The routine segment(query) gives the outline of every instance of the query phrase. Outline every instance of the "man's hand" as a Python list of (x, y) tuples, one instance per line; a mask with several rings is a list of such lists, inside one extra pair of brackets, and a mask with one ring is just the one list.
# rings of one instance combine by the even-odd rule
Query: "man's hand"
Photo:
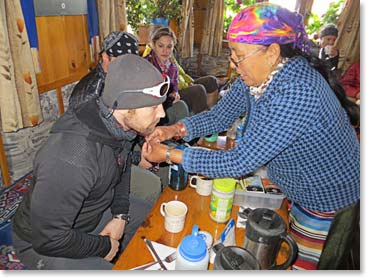
[(158, 163), (163, 162), (166, 160), (166, 152), (168, 148), (168, 146), (154, 142), (155, 141), (149, 141), (151, 142), (146, 142), (143, 144), (142, 151), (144, 154), (145, 159), (149, 160), (150, 162), (154, 162)]
[(99, 234), (99, 235), (104, 236), (108, 236), (118, 241), (119, 240), (121, 239), (123, 234), (126, 222), (124, 220), (118, 219), (111, 219), (113, 220), (109, 221), (102, 231)]
[(118, 251), (119, 247), (119, 243), (118, 240), (116, 240), (110, 237), (111, 247), (110, 251), (109, 252), (104, 258), (105, 260), (110, 262), (116, 255)]
[(333, 46), (331, 49), (330, 55), (328, 56), (333, 57), (334, 57), (338, 55), (338, 50), (336, 46)]
[(146, 160), (143, 155), (144, 155), (142, 151), (141, 158), (141, 160), (139, 164), (139, 167), (145, 169), (149, 169), (153, 168), (153, 164)]

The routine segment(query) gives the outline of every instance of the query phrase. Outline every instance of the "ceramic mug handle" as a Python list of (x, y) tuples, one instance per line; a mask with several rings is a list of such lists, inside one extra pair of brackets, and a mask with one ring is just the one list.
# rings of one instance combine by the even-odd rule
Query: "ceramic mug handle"
[(161, 204), (160, 208), (160, 212), (163, 217), (165, 217), (166, 213), (165, 215), (165, 207), (167, 203), (165, 203), (165, 202)]
[(197, 186), (197, 178), (199, 177), (195, 176), (191, 176), (190, 179), (190, 180), (189, 184), (190, 182), (189, 186), (193, 188), (196, 188)]

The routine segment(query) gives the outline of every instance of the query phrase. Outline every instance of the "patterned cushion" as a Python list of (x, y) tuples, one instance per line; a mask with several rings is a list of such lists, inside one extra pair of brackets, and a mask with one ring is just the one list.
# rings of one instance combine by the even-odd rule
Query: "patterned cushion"
[(1, 243), (0, 248), (0, 270), (17, 270), (24, 269), (24, 266), (17, 257), (15, 253), (12, 245), (11, 226), (11, 219), (14, 215), (18, 206), (22, 199), (25, 192), (27, 192), (31, 185), (33, 176), (32, 173), (28, 173), (28, 174), (19, 180), (9, 187), (1, 191), (0, 198), (0, 239)]

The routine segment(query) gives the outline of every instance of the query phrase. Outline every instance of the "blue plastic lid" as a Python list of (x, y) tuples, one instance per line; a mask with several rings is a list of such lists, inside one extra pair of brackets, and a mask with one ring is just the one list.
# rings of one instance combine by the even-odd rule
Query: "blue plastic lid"
[(185, 150), (183, 149), (187, 148), (187, 146), (180, 144), (175, 147), (175, 148), (181, 150)]
[(202, 260), (206, 255), (207, 251), (205, 240), (199, 235), (198, 230), (198, 226), (194, 225), (192, 230), (192, 234), (188, 236), (185, 237), (182, 241), (179, 248), (179, 252), (186, 260), (194, 262)]

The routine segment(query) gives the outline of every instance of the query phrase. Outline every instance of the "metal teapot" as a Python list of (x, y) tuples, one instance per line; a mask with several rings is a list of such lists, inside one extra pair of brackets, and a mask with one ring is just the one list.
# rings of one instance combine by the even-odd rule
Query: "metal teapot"
[[(260, 265), (261, 269), (277, 270), (286, 269), (293, 264), (298, 254), (298, 248), (295, 241), (287, 232), (286, 225), (283, 219), (276, 213), (272, 210), (264, 208), (258, 208), (253, 210), (247, 208), (247, 214), (246, 231), (244, 243), (244, 248), (255, 256)], [(286, 261), (280, 265), (276, 264), (276, 258), (281, 245), (284, 240), (289, 246), (289, 255)]]

